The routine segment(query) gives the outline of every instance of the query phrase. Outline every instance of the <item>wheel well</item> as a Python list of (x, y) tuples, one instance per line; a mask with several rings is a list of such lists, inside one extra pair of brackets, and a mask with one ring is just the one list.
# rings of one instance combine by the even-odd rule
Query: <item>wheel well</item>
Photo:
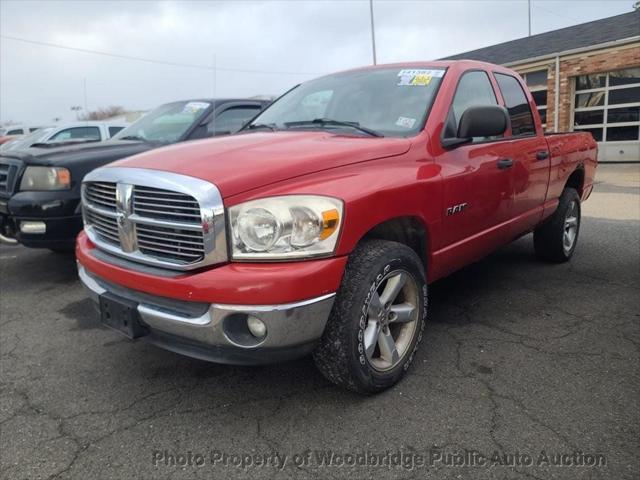
[(415, 217), (406, 216), (408, 217), (399, 217), (386, 221), (375, 226), (364, 235), (363, 239), (377, 239), (395, 241), (406, 245), (415, 251), (426, 267), (427, 263), (427, 242), (428, 238), (426, 229), (422, 221)]
[(578, 193), (580, 197), (582, 197), (584, 184), (584, 179), (585, 175), (583, 166), (579, 166), (569, 177), (565, 185), (565, 188), (571, 188), (575, 189)]

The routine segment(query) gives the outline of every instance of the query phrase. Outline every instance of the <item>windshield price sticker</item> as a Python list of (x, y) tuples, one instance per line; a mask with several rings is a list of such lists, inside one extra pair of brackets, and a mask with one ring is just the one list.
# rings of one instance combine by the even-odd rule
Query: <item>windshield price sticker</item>
[(443, 76), (445, 70), (435, 69), (403, 69), (398, 74), (399, 80), (397, 86), (428, 86), (434, 77), (439, 78)]
[(201, 110), (207, 109), (210, 105), (209, 103), (203, 102), (189, 102), (184, 106), (183, 111), (185, 113), (191, 113), (193, 114), (198, 112)]
[(411, 129), (415, 125), (416, 121), (417, 120), (413, 118), (400, 116), (396, 122), (396, 125), (404, 128)]

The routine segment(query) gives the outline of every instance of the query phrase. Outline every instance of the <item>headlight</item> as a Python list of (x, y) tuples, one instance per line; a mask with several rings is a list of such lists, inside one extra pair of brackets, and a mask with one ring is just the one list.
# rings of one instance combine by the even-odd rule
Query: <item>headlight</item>
[(291, 196), (272, 197), (248, 202), (229, 208), (229, 218), (232, 235), (232, 258), (236, 260), (281, 260), (328, 255), (333, 253), (338, 237), (343, 211), (343, 201), (331, 197), (304, 195), (289, 195)]
[(59, 167), (28, 166), (25, 171), (20, 186), (20, 190), (64, 190), (70, 188), (71, 177), (68, 169)]

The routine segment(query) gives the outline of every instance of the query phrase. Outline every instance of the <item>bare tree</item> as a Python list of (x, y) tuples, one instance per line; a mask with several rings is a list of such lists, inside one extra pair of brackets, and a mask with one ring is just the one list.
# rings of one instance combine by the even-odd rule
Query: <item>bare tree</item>
[(110, 106), (108, 107), (99, 108), (93, 111), (90, 111), (80, 115), (79, 119), (85, 121), (91, 120), (96, 121), (105, 120), (116, 116), (125, 114), (127, 111), (124, 107), (120, 106)]

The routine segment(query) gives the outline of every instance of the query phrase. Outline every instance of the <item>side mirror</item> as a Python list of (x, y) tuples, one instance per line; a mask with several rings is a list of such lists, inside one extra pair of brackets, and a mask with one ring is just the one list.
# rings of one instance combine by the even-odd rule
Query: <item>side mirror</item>
[(488, 105), (484, 106), (476, 106), (470, 107), (463, 112), (459, 124), (456, 138), (447, 138), (443, 140), (443, 146), (450, 147), (471, 142), (474, 137), (486, 137), (502, 135), (507, 130), (509, 123), (509, 118), (507, 110), (504, 107), (496, 105)]

